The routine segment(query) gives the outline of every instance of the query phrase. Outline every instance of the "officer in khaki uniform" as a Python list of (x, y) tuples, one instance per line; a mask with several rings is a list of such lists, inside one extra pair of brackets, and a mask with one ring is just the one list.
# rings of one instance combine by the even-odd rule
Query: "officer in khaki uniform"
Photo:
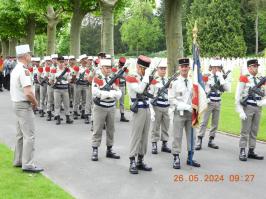
[[(176, 80), (172, 82), (168, 91), (169, 100), (170, 104), (175, 107), (174, 113), (173, 130), (173, 136), (172, 153), (174, 157), (173, 166), (174, 169), (181, 169), (180, 163), (180, 159), (179, 154), (181, 153), (182, 145), (182, 139), (184, 131), (185, 131), (187, 143), (187, 152), (188, 150), (187, 164), (196, 167), (200, 167), (200, 164), (193, 160), (192, 159), (194, 152), (193, 148), (195, 141), (195, 136), (191, 137), (192, 119), (192, 82), (188, 74), (190, 69), (189, 64), (189, 59), (185, 58), (178, 60), (180, 75)], [(191, 146), (191, 142), (193, 143)]]
[[(152, 171), (152, 168), (143, 163), (143, 158), (147, 151), (148, 137), (150, 125), (150, 116), (149, 101), (148, 97), (145, 96), (137, 101), (138, 112), (133, 114), (132, 126), (132, 130), (130, 138), (130, 142), (129, 149), (130, 147), (129, 155), (130, 163), (129, 172), (132, 174), (138, 174), (138, 170)], [(131, 101), (132, 106), (137, 99), (137, 94), (143, 94), (146, 87), (150, 81), (150, 76), (152, 72), (151, 68), (149, 68), (151, 62), (150, 58), (145, 56), (141, 55), (138, 58), (136, 68), (137, 72), (133, 74), (126, 77), (128, 87), (128, 91)], [(135, 156), (138, 156), (138, 160), (136, 164), (135, 160)]]
[[(218, 127), (219, 119), (220, 116), (221, 98), (222, 93), (229, 90), (229, 85), (227, 81), (223, 78), (222, 69), (222, 64), (221, 60), (215, 59), (217, 60), (212, 60), (210, 64), (210, 68), (211, 72), (209, 76), (205, 76), (203, 79), (205, 83), (205, 90), (207, 94), (208, 100), (208, 105), (207, 109), (204, 113), (202, 122), (201, 122), (198, 134), (197, 144), (196, 145), (195, 150), (201, 150), (202, 146), (202, 140), (205, 134), (210, 116), (212, 115), (212, 119), (211, 128), (209, 134), (209, 138), (208, 147), (215, 149), (216, 149), (220, 148), (214, 143), (214, 138), (215, 138)], [(220, 90), (211, 90), (211, 87), (215, 85), (215, 84), (219, 84), (223, 92)]]
[[(170, 118), (168, 113), (169, 109), (168, 92), (168, 88), (163, 95), (163, 96), (159, 97), (156, 104), (155, 104), (150, 107), (151, 109), (151, 114), (154, 121), (153, 126), (151, 133), (152, 149), (152, 154), (157, 154), (158, 152), (157, 147), (157, 143), (160, 139), (162, 141), (162, 145), (161, 150), (163, 152), (171, 153), (171, 149), (167, 146), (167, 143), (169, 138), (168, 129), (169, 131)], [(150, 90), (149, 92), (155, 97), (157, 96), (159, 89), (160, 89), (167, 83), (168, 79), (166, 76), (167, 64), (166, 60), (162, 60), (157, 68), (157, 74), (159, 74), (155, 77), (156, 83), (156, 84), (150, 86)]]
[[(59, 57), (58, 58), (58, 68), (56, 69), (52, 69), (51, 72), (50, 84), (53, 85), (54, 90), (55, 108), (56, 125), (60, 125), (61, 124), (60, 113), (60, 107), (62, 102), (63, 102), (65, 114), (66, 116), (66, 123), (71, 125), (74, 121), (70, 119), (69, 104), (69, 95), (68, 90), (70, 79), (71, 81), (70, 71), (67, 67), (64, 62), (64, 58), (61, 56)], [(62, 74), (63, 74), (62, 78), (58, 79)]]
[(32, 89), (32, 84), (31, 80), (30, 73), (27, 68), (31, 60), (30, 51), (29, 45), (21, 45), (16, 47), (16, 51), (18, 62), (16, 66), (11, 74), (11, 91), (10, 89), (11, 99), (14, 104), (14, 110), (16, 115), (17, 121), (17, 128), (16, 143), (14, 160), (13, 165), (16, 167), (22, 167), (22, 171), (33, 172), (40, 172), (44, 170), (42, 168), (38, 167), (34, 164), (34, 151), (35, 131), (35, 127), (33, 109), (35, 109), (38, 105)]
[[(262, 108), (261, 107), (266, 105), (266, 98), (260, 96), (256, 94), (254, 98), (248, 94), (249, 89), (257, 85), (261, 78), (258, 74), (258, 69), (259, 65), (257, 59), (252, 59), (247, 61), (247, 65), (248, 73), (245, 75), (241, 75), (237, 86), (235, 98), (236, 105), (236, 109), (241, 119), (242, 125), (240, 136), (239, 146), (240, 148), (240, 152), (239, 157), (240, 161), (247, 161), (247, 158), (261, 160), (265, 158), (259, 155), (254, 152), (256, 145), (256, 139), (259, 128), (261, 113)], [(260, 89), (262, 93), (266, 94), (265, 83)], [(241, 103), (243, 98), (248, 97), (246, 103), (246, 104)], [(248, 149), (248, 155), (246, 155), (246, 147), (250, 148)]]
[(102, 133), (104, 125), (106, 124), (106, 142), (107, 148), (106, 157), (109, 158), (119, 159), (121, 157), (112, 152), (112, 148), (114, 141), (114, 136), (115, 128), (114, 124), (115, 114), (116, 107), (115, 109), (116, 100), (121, 97), (121, 92), (117, 85), (113, 84), (111, 91), (104, 90), (100, 90), (104, 85), (110, 81), (111, 68), (112, 68), (111, 64), (111, 60), (105, 59), (101, 59), (100, 64), (101, 72), (96, 75), (93, 80), (92, 87), (92, 95), (94, 104), (93, 111), (93, 116), (94, 126), (92, 138), (92, 146), (93, 150), (92, 155), (92, 161), (98, 161), (98, 148), (100, 145), (102, 138)]

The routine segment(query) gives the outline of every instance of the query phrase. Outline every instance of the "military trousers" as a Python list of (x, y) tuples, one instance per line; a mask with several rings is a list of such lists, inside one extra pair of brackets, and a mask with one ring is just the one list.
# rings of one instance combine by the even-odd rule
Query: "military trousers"
[(124, 113), (124, 108), (125, 110), (124, 106), (124, 102), (126, 93), (126, 86), (121, 86), (119, 87), (122, 93), (120, 100), (119, 98), (119, 103), (120, 113)]
[(250, 148), (255, 148), (256, 146), (256, 139), (259, 128), (259, 126), (261, 115), (261, 107), (248, 105), (245, 108), (244, 106), (244, 111), (247, 117), (246, 120), (242, 120), (241, 122), (242, 124), (240, 136), (239, 146), (240, 148), (244, 148), (248, 146)]
[(195, 133), (193, 132), (194, 133), (191, 132), (192, 126), (192, 113), (188, 111), (179, 111), (175, 110), (174, 114), (173, 133), (172, 152), (173, 154), (177, 154), (181, 153), (182, 146), (182, 142), (184, 131), (186, 135), (187, 147), (187, 151), (194, 151), (195, 137)]
[(87, 115), (91, 115), (92, 113), (92, 106), (93, 102), (92, 97), (92, 88), (90, 84), (88, 87), (87, 85), (86, 94), (86, 99), (85, 110), (85, 114)]
[(215, 137), (218, 127), (219, 120), (220, 114), (220, 112), (221, 102), (210, 102), (208, 105), (207, 109), (204, 114), (203, 117), (203, 119), (200, 125), (199, 131), (197, 136), (204, 137), (207, 127), (210, 116), (211, 115), (212, 115), (211, 128), (210, 127), (209, 137)]
[(38, 103), (38, 107), (40, 104), (40, 84), (36, 83), (34, 83), (34, 94), (36, 99)]
[(54, 89), (53, 87), (48, 85), (47, 88), (47, 111), (52, 111), (52, 106), (54, 103)]
[(153, 106), (153, 107), (155, 114), (155, 120), (153, 126), (153, 128), (151, 134), (151, 141), (154, 142), (158, 142), (159, 140), (164, 141), (168, 141), (169, 137), (168, 131), (169, 129), (170, 120), (168, 112), (169, 108), (170, 107), (165, 107)]
[(129, 149), (130, 147), (129, 153), (129, 157), (131, 157), (135, 156), (139, 154), (141, 155), (145, 155), (147, 151), (148, 139), (149, 130), (150, 126), (150, 117), (151, 117), (149, 108), (139, 108), (137, 113), (133, 113), (132, 126), (132, 130), (130, 138), (130, 142)]
[(25, 102), (14, 102), (14, 109), (17, 121), (16, 124), (17, 133), (16, 136), (16, 142), (14, 156), (14, 160), (13, 164), (16, 166), (22, 165), (22, 169), (30, 169), (34, 168), (34, 153), (35, 147), (34, 149), (35, 137), (35, 127), (34, 116), (31, 104), (30, 102), (23, 101)]
[(113, 107), (107, 108), (96, 105), (94, 105), (93, 108), (93, 121), (94, 121), (93, 125), (94, 125), (92, 137), (92, 146), (95, 147), (99, 147), (101, 143), (102, 137), (102, 133), (105, 123), (106, 125), (106, 145), (109, 146), (113, 146), (114, 140), (114, 136), (115, 128), (114, 124), (115, 116), (115, 107)]
[(60, 110), (62, 102), (64, 106), (65, 115), (70, 115), (69, 108), (69, 96), (68, 89), (54, 89), (54, 94), (55, 110), (55, 116), (59, 116), (60, 114)]
[(88, 86), (86, 85), (81, 85), (75, 84), (75, 91), (74, 102), (74, 106), (73, 111), (77, 112), (78, 110), (79, 105), (81, 104), (82, 108), (81, 110), (85, 110), (86, 100), (86, 95), (88, 88)]
[(47, 91), (47, 84), (43, 84), (43, 86), (40, 86), (40, 108), (41, 110), (45, 110), (46, 108)]

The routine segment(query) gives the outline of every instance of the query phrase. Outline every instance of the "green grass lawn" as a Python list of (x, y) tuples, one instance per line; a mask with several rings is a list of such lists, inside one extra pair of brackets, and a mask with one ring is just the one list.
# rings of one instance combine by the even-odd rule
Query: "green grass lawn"
[[(235, 98), (234, 100), (236, 87), (239, 77), (239, 71), (238, 69), (234, 69), (232, 73), (232, 88), (231, 93), (224, 93), (222, 97), (222, 103), (220, 119), (219, 126), (219, 130), (222, 131), (233, 134), (239, 135), (240, 133), (241, 126), (241, 122), (239, 118), (239, 114), (236, 112), (235, 107)], [(259, 141), (260, 140), (266, 141), (266, 113), (263, 109), (260, 125), (258, 137)], [(129, 99), (127, 95), (125, 98), (125, 106), (128, 111), (129, 109)]]
[(72, 199), (73, 197), (67, 193), (58, 186), (42, 175), (40, 174), (31, 174), (22, 172), (21, 168), (16, 168), (12, 166), (13, 152), (4, 145), (0, 143), (0, 198), (3, 199)]

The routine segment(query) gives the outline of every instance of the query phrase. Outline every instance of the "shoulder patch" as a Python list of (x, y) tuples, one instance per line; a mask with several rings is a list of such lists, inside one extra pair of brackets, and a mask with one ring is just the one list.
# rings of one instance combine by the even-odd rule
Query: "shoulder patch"
[(100, 80), (99, 77), (94, 77), (94, 80), (95, 84), (100, 85), (98, 86), (103, 86), (104, 82), (101, 78)]
[(127, 82), (132, 83), (138, 83), (139, 82), (135, 76), (126, 76), (125, 78)]
[(241, 75), (239, 79), (240, 82), (247, 83), (249, 82), (248, 77), (245, 75)]
[(207, 82), (209, 78), (208, 79), (208, 75), (206, 75), (202, 76), (202, 78), (203, 82)]

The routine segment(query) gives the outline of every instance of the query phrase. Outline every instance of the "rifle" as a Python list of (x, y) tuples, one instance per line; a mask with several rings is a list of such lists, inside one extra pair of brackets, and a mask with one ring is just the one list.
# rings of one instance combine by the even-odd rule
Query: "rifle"
[(137, 93), (136, 98), (136, 99), (132, 105), (130, 105), (130, 109), (133, 113), (137, 113), (138, 111), (138, 101), (143, 101), (144, 105), (146, 106), (147, 104), (145, 100), (145, 98), (149, 98), (153, 99), (155, 97), (152, 94), (148, 93), (148, 89), (151, 83), (154, 78), (154, 75), (157, 70), (157, 67), (155, 67), (152, 72), (150, 76), (149, 77), (149, 82), (146, 86), (142, 94)]
[[(220, 85), (220, 81), (218, 81), (212, 86), (210, 86), (210, 90), (207, 94), (208, 99), (209, 98), (212, 91), (213, 92), (217, 93), (218, 89), (220, 92), (224, 92), (224, 90), (223, 86)], [(228, 70), (224, 75), (223, 73), (223, 78), (226, 79), (230, 73), (231, 71), (232, 70)]]
[(181, 72), (176, 72), (167, 82), (162, 88), (158, 90), (157, 96), (151, 101), (151, 104), (155, 106), (157, 105), (157, 102), (159, 98), (159, 97), (163, 96), (161, 97), (165, 98), (164, 95), (169, 87), (171, 82), (176, 79), (176, 78), (180, 73)]
[[(112, 86), (115, 81), (119, 78), (122, 77), (122, 76), (126, 70), (129, 64), (127, 64), (117, 72), (104, 86), (104, 87), (101, 88), (101, 90), (109, 91), (112, 90)], [(100, 104), (100, 98), (98, 97), (97, 97), (92, 100), (96, 103), (94, 104)]]
[(266, 80), (266, 77), (263, 77), (258, 84), (251, 88), (249, 88), (248, 93), (249, 94), (245, 97), (244, 97), (240, 100), (240, 104), (243, 106), (247, 106), (247, 101), (250, 97), (251, 98), (255, 101), (256, 101), (256, 94), (261, 97), (262, 97), (266, 96), (263, 94), (265, 93), (261, 91), (260, 87), (265, 84)]
[(48, 78), (49, 77), (45, 76), (40, 83), (41, 86), (45, 85), (44, 84), (44, 83), (48, 83)]
[(68, 68), (67, 66), (57, 78), (56, 76), (56, 80), (53, 86), (54, 87), (57, 83), (62, 81), (63, 76), (65, 75), (68, 70)]
[(77, 84), (84, 78), (86, 70), (84, 72), (80, 74), (78, 80), (77, 78), (75, 83)]

